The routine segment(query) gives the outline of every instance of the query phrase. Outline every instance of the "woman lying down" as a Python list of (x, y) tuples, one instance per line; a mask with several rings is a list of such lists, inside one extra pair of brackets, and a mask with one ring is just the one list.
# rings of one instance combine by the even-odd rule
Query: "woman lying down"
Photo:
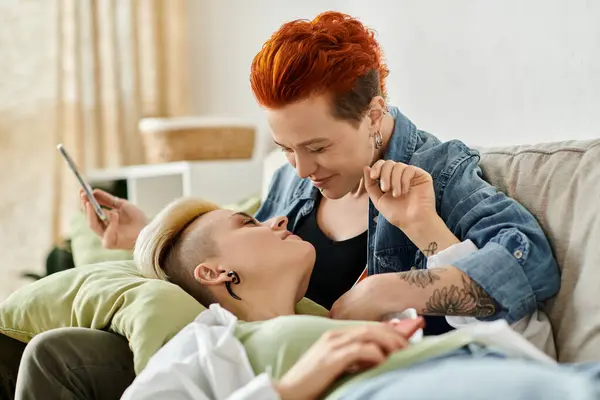
[(135, 258), (145, 275), (171, 280), (209, 308), (165, 345), (152, 359), (124, 394), (123, 399), (253, 399), (443, 399), (600, 399), (600, 369), (598, 365), (578, 366), (558, 366), (514, 332), (502, 321), (472, 325), (440, 336), (428, 337), (412, 344), (408, 339), (424, 325), (421, 318), (386, 322), (341, 321), (316, 316), (294, 315), (295, 304), (304, 296), (315, 258), (314, 247), (286, 230), (287, 221), (284, 217), (261, 224), (249, 215), (222, 209), (201, 200), (183, 199), (170, 204), (142, 231), (135, 249)]

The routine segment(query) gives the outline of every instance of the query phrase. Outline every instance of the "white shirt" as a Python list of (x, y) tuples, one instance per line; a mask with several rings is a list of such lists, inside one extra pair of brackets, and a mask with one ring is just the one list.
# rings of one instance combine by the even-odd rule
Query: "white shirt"
[(130, 387), (126, 390), (121, 399), (192, 400), (218, 400), (222, 399), (235, 400), (273, 400), (281, 398), (272, 386), (271, 377), (266, 373), (256, 376), (252, 369), (243, 346), (233, 334), (238, 320), (234, 315), (217, 304), (212, 304), (208, 310), (202, 312), (195, 320), (183, 329), (151, 358), (146, 367), (136, 378)]

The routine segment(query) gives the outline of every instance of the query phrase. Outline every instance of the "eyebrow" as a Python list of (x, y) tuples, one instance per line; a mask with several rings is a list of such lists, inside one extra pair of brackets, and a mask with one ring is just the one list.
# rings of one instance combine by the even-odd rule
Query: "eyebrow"
[(254, 219), (254, 217), (245, 212), (236, 212), (230, 216), (230, 220), (231, 219), (235, 217), (240, 216), (247, 218), (255, 220)]
[[(315, 138), (299, 143), (298, 145), (299, 147), (304, 146), (308, 146), (308, 145), (320, 142), (330, 140), (326, 138)], [(281, 144), (277, 142), (277, 141), (273, 140), (275, 144), (281, 147), (288, 147)]]

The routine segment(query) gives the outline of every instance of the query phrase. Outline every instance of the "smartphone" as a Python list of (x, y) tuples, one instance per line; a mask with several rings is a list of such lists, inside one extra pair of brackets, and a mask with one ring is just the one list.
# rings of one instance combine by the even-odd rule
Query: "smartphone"
[(67, 152), (62, 144), (58, 144), (57, 147), (58, 150), (66, 161), (69, 167), (76, 177), (87, 196), (95, 212), (100, 220), (104, 222), (108, 222), (108, 217), (104, 212), (102, 208), (93, 195), (92, 189), (90, 185), (84, 180), (74, 162)]

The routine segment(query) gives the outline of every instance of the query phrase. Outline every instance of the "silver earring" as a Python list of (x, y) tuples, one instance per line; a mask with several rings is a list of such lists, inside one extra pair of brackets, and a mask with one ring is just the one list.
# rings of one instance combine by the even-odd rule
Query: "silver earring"
[(383, 143), (383, 139), (381, 134), (380, 131), (376, 131), (374, 135), (375, 147), (375, 149), (378, 149), (382, 147)]

